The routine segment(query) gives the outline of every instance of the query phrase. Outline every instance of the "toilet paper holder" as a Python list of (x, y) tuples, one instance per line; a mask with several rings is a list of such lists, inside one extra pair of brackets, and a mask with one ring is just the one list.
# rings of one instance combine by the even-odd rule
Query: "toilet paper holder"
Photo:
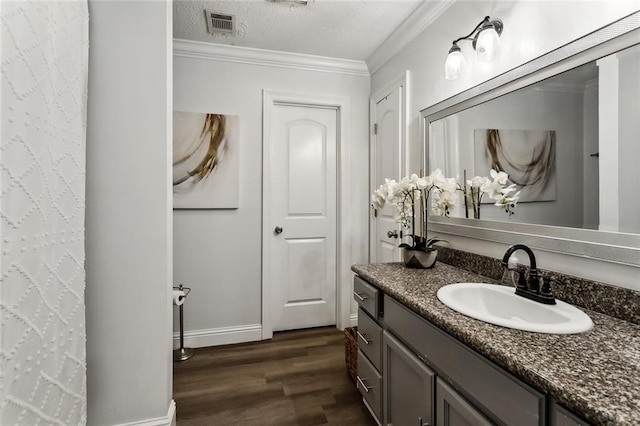
[(184, 291), (185, 293), (185, 297), (190, 293), (191, 289), (190, 287), (185, 287), (183, 286), (185, 285), (181, 284), (176, 287), (176, 286), (173, 287), (173, 291), (174, 290)]
[(181, 283), (180, 285), (176, 287), (175, 285), (173, 288), (173, 290), (179, 291), (183, 291), (184, 293), (184, 299), (186, 299), (188, 295), (191, 291), (191, 288), (187, 287), (184, 287)]
[[(194, 350), (191, 348), (184, 348), (184, 322), (183, 318), (184, 316), (183, 312), (184, 304), (179, 304), (179, 316), (180, 334), (179, 338), (180, 346), (179, 348), (173, 351), (173, 362), (184, 361), (190, 358), (194, 355)], [(183, 291), (185, 300), (192, 288), (185, 287), (181, 284), (177, 287), (173, 286), (173, 290)]]

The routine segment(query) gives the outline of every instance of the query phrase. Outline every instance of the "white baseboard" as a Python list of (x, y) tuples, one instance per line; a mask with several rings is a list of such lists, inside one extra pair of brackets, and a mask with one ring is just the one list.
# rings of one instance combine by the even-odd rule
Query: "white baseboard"
[[(241, 326), (225, 327), (210, 329), (186, 331), (184, 337), (184, 346), (190, 348), (195, 348), (249, 342), (262, 340), (262, 328), (261, 323)], [(179, 348), (179, 333), (174, 333), (173, 338), (173, 348)]]
[(356, 313), (350, 315), (350, 326), (352, 327), (357, 326), (358, 322), (358, 314)]
[(171, 400), (168, 410), (167, 415), (162, 417), (155, 418), (142, 420), (133, 422), (125, 423), (116, 426), (176, 426), (176, 405), (174, 400)]

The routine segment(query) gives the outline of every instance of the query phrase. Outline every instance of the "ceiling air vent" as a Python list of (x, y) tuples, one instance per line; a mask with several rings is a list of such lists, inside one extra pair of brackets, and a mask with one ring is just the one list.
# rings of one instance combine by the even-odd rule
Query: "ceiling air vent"
[(207, 23), (207, 27), (208, 33), (213, 34), (233, 34), (235, 30), (235, 15), (220, 13), (210, 10), (205, 10), (205, 12)]

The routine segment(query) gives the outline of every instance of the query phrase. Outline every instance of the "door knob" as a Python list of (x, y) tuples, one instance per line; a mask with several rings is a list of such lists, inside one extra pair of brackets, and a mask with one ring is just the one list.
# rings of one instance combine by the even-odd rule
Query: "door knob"
[(279, 226), (276, 226), (274, 229), (274, 233), (277, 235), (281, 234), (283, 232), (283, 228)]
[(398, 231), (396, 230), (392, 230), (394, 231), (388, 231), (387, 234), (388, 238), (398, 238)]

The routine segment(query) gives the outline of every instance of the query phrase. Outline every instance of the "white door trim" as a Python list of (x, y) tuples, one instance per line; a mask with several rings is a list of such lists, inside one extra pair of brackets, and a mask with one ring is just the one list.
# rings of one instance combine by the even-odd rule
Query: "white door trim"
[[(376, 136), (374, 132), (374, 125), (376, 122), (376, 105), (380, 101), (392, 91), (399, 87), (402, 89), (402, 103), (403, 107), (401, 121), (401, 134), (400, 175), (404, 176), (409, 166), (408, 132), (409, 130), (409, 92), (409, 81), (410, 79), (409, 70), (406, 70), (390, 81), (381, 89), (375, 92), (370, 98), (370, 139), (369, 150), (370, 156), (369, 160), (370, 174), (369, 184), (370, 194), (377, 188), (371, 177), (374, 169), (376, 160), (375, 155), (376, 151), (375, 146)], [(371, 262), (372, 245), (376, 237), (372, 224), (373, 218), (373, 210), (370, 205), (369, 212), (369, 251), (368, 249), (369, 262)]]
[(299, 106), (326, 107), (337, 109), (337, 204), (336, 279), (336, 326), (341, 329), (350, 326), (351, 286), (351, 243), (348, 237), (348, 227), (350, 215), (350, 199), (357, 195), (350, 193), (349, 176), (349, 159), (350, 98), (341, 96), (330, 96), (269, 90), (263, 90), (263, 162), (262, 219), (262, 340), (269, 339), (273, 337), (273, 322), (268, 301), (273, 285), (269, 280), (269, 275), (266, 267), (269, 263), (270, 252), (265, 249), (265, 241), (272, 236), (270, 212), (270, 182), (265, 177), (265, 171), (269, 168), (271, 141), (269, 140), (271, 115), (274, 104), (287, 104)]

